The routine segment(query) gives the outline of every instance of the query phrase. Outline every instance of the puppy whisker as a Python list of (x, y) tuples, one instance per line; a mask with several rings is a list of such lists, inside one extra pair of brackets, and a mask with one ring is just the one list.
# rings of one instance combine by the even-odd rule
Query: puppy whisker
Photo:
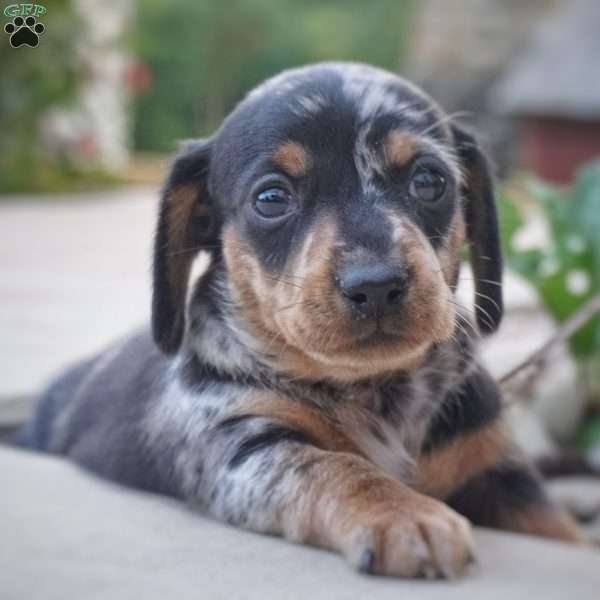
[(491, 279), (477, 278), (461, 277), (460, 276), (459, 281), (467, 281), (476, 282), (487, 283), (491, 285), (495, 285), (499, 287), (502, 287), (502, 283), (500, 281), (490, 280)]
[(301, 300), (296, 302), (295, 302), (280, 308), (276, 310), (273, 314), (278, 314), (282, 312), (298, 306), (304, 305), (305, 306), (309, 306), (309, 304), (307, 300)]
[(475, 292), (476, 295), (485, 299), (492, 303), (497, 310), (500, 311), (501, 309), (498, 303), (492, 298), (490, 296), (480, 292), (476, 291)]
[(472, 111), (457, 111), (442, 117), (432, 124), (423, 130), (419, 131), (420, 135), (425, 135), (439, 126), (449, 122), (451, 122), (458, 118), (472, 118), (474, 114)]
[(280, 277), (277, 277), (269, 275), (265, 275), (266, 277), (272, 281), (295, 287), (299, 289), (303, 289), (303, 286), (299, 284), (289, 281)]
[(488, 327), (493, 328), (494, 319), (491, 316), (488, 311), (485, 310), (481, 305), (476, 302), (474, 302), (474, 307), (476, 310), (481, 312), (487, 318), (483, 321)]

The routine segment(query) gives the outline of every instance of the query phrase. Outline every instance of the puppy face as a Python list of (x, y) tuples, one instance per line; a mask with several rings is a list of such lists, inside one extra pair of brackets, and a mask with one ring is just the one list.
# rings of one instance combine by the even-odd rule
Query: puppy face
[[(413, 86), (392, 74), (361, 65), (325, 64), (287, 72), (261, 85), (241, 103), (210, 142), (185, 154), (176, 165), (165, 196), (166, 245), (202, 243), (201, 235), (218, 247), (218, 260), (238, 324), (272, 368), (296, 377), (350, 381), (417, 365), (432, 344), (448, 339), (454, 330), (455, 312), (452, 290), (457, 281), (459, 253), (468, 232), (468, 215), (463, 199), (472, 170), (460, 141), (439, 108)], [(187, 263), (182, 260), (183, 266), (169, 268), (180, 279)], [(210, 213), (213, 223), (196, 223)], [(193, 154), (205, 151), (204, 163)], [(200, 198), (194, 199), (193, 189), (198, 188)]]

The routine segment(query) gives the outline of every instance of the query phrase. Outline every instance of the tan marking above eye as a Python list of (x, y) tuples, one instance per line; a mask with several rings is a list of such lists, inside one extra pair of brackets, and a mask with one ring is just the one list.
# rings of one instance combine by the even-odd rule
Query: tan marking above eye
[(399, 130), (393, 130), (388, 133), (384, 142), (384, 155), (387, 164), (401, 166), (409, 162), (417, 152), (418, 148), (418, 141), (415, 136), (407, 132)]
[(294, 142), (285, 142), (278, 147), (273, 155), (273, 163), (292, 177), (299, 177), (305, 175), (310, 167), (311, 159), (306, 149), (298, 143)]

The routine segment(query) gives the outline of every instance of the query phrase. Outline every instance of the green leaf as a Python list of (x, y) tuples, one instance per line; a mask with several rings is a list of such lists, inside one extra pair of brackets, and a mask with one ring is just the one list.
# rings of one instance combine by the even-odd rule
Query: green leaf
[(509, 198), (505, 195), (500, 195), (498, 202), (498, 213), (504, 251), (507, 253), (511, 252), (511, 242), (514, 236), (524, 225), (524, 220), (516, 204)]
[(590, 449), (600, 445), (600, 416), (595, 416), (587, 421), (580, 430), (577, 435), (576, 444), (579, 447), (583, 449)]
[(582, 169), (578, 174), (573, 189), (573, 196), (571, 204), (570, 219), (572, 225), (585, 239), (592, 248), (594, 255), (593, 269), (598, 289), (600, 289), (600, 161), (596, 161)]
[[(544, 305), (557, 321), (564, 321), (600, 290), (600, 161), (581, 169), (571, 191), (565, 191), (533, 179), (526, 181), (526, 188), (531, 198), (543, 212), (547, 220), (551, 235), (550, 243), (545, 248), (520, 252), (513, 249), (512, 240), (520, 227), (518, 205), (505, 197), (498, 205), (504, 233), (504, 244), (508, 265), (535, 286)], [(582, 357), (600, 354), (600, 317), (596, 317), (573, 336), (569, 343), (575, 355)]]

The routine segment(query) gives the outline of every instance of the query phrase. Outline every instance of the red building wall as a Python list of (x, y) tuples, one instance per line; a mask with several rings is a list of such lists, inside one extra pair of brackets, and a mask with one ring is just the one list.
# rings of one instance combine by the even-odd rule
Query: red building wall
[(522, 124), (522, 133), (520, 147), (521, 159), (525, 167), (532, 171), (545, 180), (561, 184), (565, 184), (570, 182), (579, 166), (594, 158), (600, 158), (600, 121), (579, 121), (559, 118), (543, 117), (527, 117)]

